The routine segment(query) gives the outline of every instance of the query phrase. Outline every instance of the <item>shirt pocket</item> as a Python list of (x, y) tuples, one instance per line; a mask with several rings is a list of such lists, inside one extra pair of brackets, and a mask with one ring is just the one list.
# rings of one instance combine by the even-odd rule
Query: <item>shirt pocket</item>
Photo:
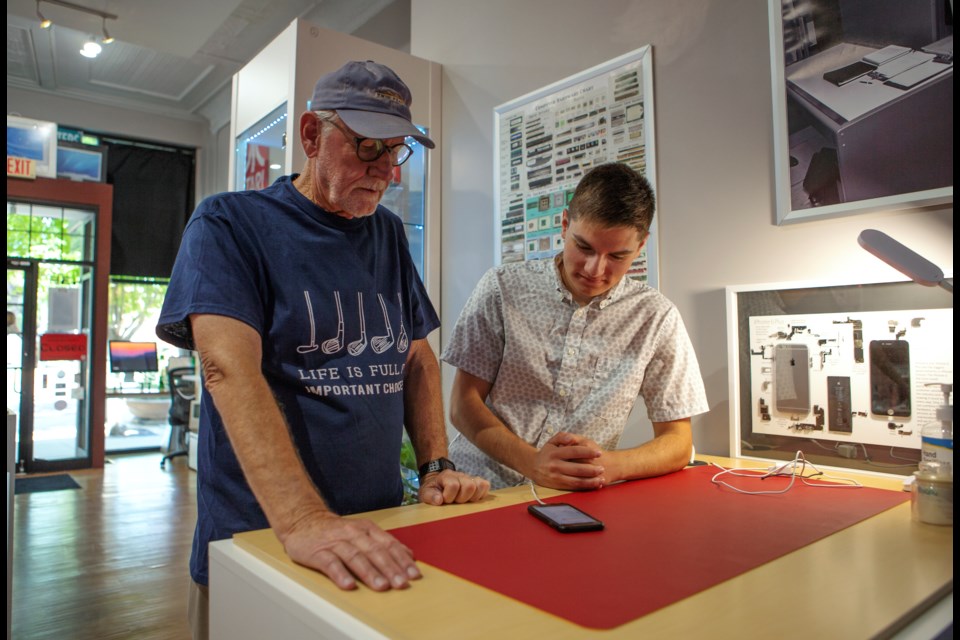
[(617, 356), (599, 356), (595, 365), (593, 379), (595, 387), (606, 385), (614, 376), (620, 365), (621, 358), (618, 354)]
[(596, 405), (598, 418), (618, 422), (623, 420), (628, 415), (635, 403), (639, 386), (633, 381), (631, 373), (628, 369), (630, 363), (619, 354), (611, 356), (600, 356), (597, 360), (593, 375), (591, 395)]

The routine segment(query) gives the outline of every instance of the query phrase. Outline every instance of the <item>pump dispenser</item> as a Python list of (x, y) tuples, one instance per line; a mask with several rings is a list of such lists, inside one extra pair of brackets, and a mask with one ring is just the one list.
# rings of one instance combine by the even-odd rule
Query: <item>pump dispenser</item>
[(921, 460), (915, 473), (911, 491), (912, 513), (914, 520), (931, 524), (953, 526), (953, 462), (952, 407), (950, 403), (951, 383), (935, 383), (940, 387), (944, 397), (943, 404), (936, 411), (937, 421), (924, 426), (921, 430)]

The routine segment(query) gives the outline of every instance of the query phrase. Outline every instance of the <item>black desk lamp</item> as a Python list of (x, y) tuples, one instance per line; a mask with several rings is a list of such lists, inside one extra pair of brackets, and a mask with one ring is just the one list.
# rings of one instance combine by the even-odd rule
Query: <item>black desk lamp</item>
[(946, 280), (941, 269), (928, 260), (886, 234), (874, 229), (866, 229), (858, 236), (858, 243), (866, 250), (918, 283), (925, 286), (940, 286), (952, 294), (954, 289), (952, 283)]

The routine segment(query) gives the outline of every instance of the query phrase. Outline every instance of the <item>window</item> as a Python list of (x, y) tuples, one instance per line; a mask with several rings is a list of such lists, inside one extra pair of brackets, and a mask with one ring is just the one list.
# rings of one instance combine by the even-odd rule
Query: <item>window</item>
[(137, 372), (132, 374), (107, 372), (107, 390), (113, 392), (161, 392), (165, 387), (164, 378), (167, 360), (180, 355), (180, 349), (158, 340), (155, 330), (168, 284), (168, 279), (112, 277), (110, 283), (108, 321), (108, 341), (156, 342), (158, 348), (159, 370), (155, 372)]

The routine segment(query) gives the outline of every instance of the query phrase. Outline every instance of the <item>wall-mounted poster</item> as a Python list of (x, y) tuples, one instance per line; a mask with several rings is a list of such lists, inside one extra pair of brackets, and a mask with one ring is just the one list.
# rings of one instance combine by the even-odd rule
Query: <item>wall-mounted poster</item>
[[(562, 248), (561, 229), (562, 214), (580, 179), (591, 167), (607, 162), (623, 162), (645, 175), (655, 190), (653, 122), (652, 55), (650, 47), (646, 46), (499, 106), (495, 108), (496, 264), (549, 257)], [(651, 286), (657, 286), (657, 225), (655, 216), (648, 241), (628, 275)]]

